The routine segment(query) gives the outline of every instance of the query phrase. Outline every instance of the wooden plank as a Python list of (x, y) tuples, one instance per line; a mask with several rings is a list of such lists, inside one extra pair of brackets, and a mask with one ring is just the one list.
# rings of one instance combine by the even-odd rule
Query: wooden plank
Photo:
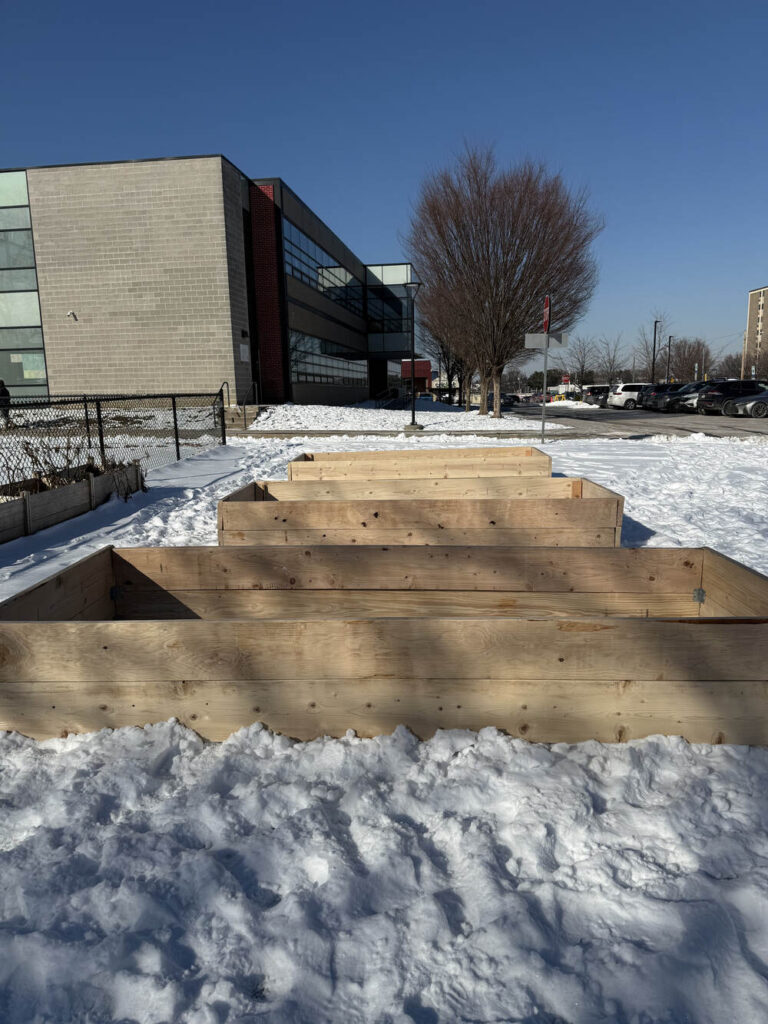
[(446, 460), (437, 456), (428, 462), (412, 462), (408, 460), (380, 462), (333, 462), (325, 463), (303, 462), (290, 465), (290, 479), (294, 481), (405, 479), (443, 479), (490, 476), (551, 476), (551, 460), (547, 457), (531, 457), (516, 459)]
[(115, 583), (139, 589), (158, 586), (168, 590), (205, 589), (376, 589), (565, 592), (691, 593), (700, 584), (702, 557), (700, 549), (528, 548), (457, 546), (349, 547), (330, 546), (119, 548), (114, 551)]
[[(103, 601), (109, 601), (109, 593), (114, 581), (111, 548), (107, 547), (85, 557), (53, 576), (20, 592), (0, 604), (0, 621), (42, 621), (67, 620), (79, 615), (87, 614), (91, 617), (102, 618), (107, 607)], [(110, 602), (108, 607), (110, 619), (114, 614), (114, 605)]]
[(690, 593), (677, 594), (523, 593), (442, 591), (310, 590), (193, 590), (165, 591), (159, 588), (153, 591), (124, 588), (116, 599), (116, 618), (137, 620), (189, 618), (220, 619), (389, 617), (563, 617), (586, 616), (681, 617), (696, 616), (698, 608)]
[(255, 486), (264, 499), (283, 501), (383, 499), (510, 498), (541, 496), (552, 497), (556, 496), (571, 497), (572, 482), (565, 478), (535, 477), (476, 477), (472, 478), (359, 481), (346, 480), (318, 482), (308, 481), (260, 481)]
[(388, 530), (344, 529), (283, 529), (245, 531), (221, 530), (218, 539), (220, 545), (228, 546), (281, 545), (458, 545), (482, 545), (564, 547), (617, 547), (617, 527), (607, 526), (600, 529), (536, 529), (532, 528), (510, 529), (499, 527), (484, 529), (457, 529), (395, 528)]
[(22, 498), (0, 503), (0, 543), (18, 538), (25, 535), (25, 518), (24, 501)]
[(262, 496), (257, 492), (255, 483), (248, 483), (247, 485), (228, 495), (222, 500), (226, 502), (250, 502), (258, 499)]
[(31, 689), (23, 683), (10, 683), (0, 691), (0, 728), (18, 731), (39, 740), (79, 732), (164, 721), (172, 716), (210, 741), (223, 741), (235, 731), (257, 720), (296, 739), (309, 740), (323, 735), (342, 736), (351, 728), (361, 737), (374, 737), (404, 724), (424, 740), (440, 728), (478, 729), (491, 725), (530, 741), (575, 743), (593, 739), (610, 744), (657, 734), (681, 735), (691, 742), (768, 745), (768, 704), (765, 683), (750, 681), (667, 682), (617, 679), (589, 682), (565, 678), (544, 684), (538, 679), (509, 679), (502, 688), (495, 679), (428, 678), (416, 674), (409, 678), (376, 677), (366, 680), (258, 680), (234, 684), (230, 680), (138, 682), (128, 685), (107, 680), (88, 680), (74, 691), (68, 682), (46, 682)]
[(223, 621), (3, 622), (0, 626), (0, 683), (39, 683), (53, 679), (74, 684), (75, 690), (85, 680), (97, 679), (128, 682), (217, 679), (235, 682), (259, 679), (348, 679), (360, 682), (376, 676), (392, 679), (439, 678), (449, 671), (459, 679), (494, 678), (503, 690), (512, 678), (597, 681), (615, 679), (617, 665), (626, 679), (707, 681), (735, 679), (765, 682), (768, 657), (768, 620), (646, 619), (378, 618), (366, 619)]
[(616, 499), (608, 497), (595, 499), (543, 498), (496, 499), (396, 499), (345, 501), (259, 502), (225, 504), (221, 511), (222, 529), (229, 530), (347, 529), (352, 528), (373, 532), (396, 529), (414, 529), (446, 530), (546, 528), (557, 529), (616, 526)]
[(399, 449), (379, 450), (319, 452), (305, 453), (304, 457), (292, 461), (328, 462), (333, 461), (364, 461), (388, 460), (393, 458), (420, 461), (430, 461), (437, 455), (454, 459), (466, 458), (471, 460), (483, 456), (520, 458), (535, 454), (542, 455), (541, 450), (526, 446), (500, 446), (428, 449), (430, 448), (421, 448), (410, 450)]
[(726, 608), (731, 615), (751, 617), (768, 615), (768, 578), (729, 558), (707, 547), (703, 552), (703, 567), (702, 586), (705, 592), (705, 601), (701, 613), (706, 616), (713, 606)]
[(29, 495), (29, 500), (34, 531), (45, 529), (90, 510), (90, 493), (88, 481), (80, 481), (45, 492)]

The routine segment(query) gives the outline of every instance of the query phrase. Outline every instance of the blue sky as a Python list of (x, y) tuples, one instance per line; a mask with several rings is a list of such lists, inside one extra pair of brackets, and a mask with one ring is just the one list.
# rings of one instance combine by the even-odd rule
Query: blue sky
[(4, 44), (0, 79), (4, 96), (0, 164), (5, 167), (222, 152), (250, 176), (282, 176), (366, 263), (400, 260), (399, 238), (423, 174), (450, 162), (465, 143), (494, 144), (501, 163), (540, 158), (575, 187), (585, 186), (607, 225), (597, 245), (601, 284), (577, 333), (622, 335), (629, 345), (656, 308), (670, 314), (673, 334), (705, 336), (716, 349), (738, 349), (745, 324), (748, 289), (768, 284), (768, 117), (767, 88), (768, 4), (753, 2), (574, 2), (392, 0), (383, 4), (293, 1), (289, 4), (138, 0), (128, 5), (0, 0)]

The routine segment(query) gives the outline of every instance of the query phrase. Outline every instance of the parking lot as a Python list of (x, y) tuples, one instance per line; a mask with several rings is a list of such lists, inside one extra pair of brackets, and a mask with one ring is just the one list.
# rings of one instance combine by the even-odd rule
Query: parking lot
[[(768, 419), (680, 413), (670, 414), (641, 409), (628, 410), (585, 405), (583, 409), (571, 406), (561, 406), (556, 402), (547, 404), (547, 417), (573, 428), (583, 434), (593, 434), (597, 436), (630, 436), (660, 434), (683, 436), (693, 433), (702, 433), (719, 437), (743, 437), (768, 436)], [(509, 409), (516, 414), (540, 421), (541, 415), (541, 405), (529, 406), (518, 404)]]

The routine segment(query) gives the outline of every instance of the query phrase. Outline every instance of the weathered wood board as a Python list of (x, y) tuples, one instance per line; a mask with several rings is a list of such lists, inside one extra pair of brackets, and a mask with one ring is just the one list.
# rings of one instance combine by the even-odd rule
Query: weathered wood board
[(541, 450), (530, 446), (498, 445), (485, 447), (439, 448), (422, 447), (406, 449), (318, 452), (303, 453), (291, 461), (290, 465), (302, 462), (359, 461), (365, 462), (387, 460), (394, 458), (428, 462), (438, 455), (454, 459), (466, 458), (471, 460), (483, 457), (501, 458), (506, 457), (517, 458), (541, 454)]
[(622, 740), (660, 732), (703, 742), (768, 743), (768, 579), (707, 549), (574, 549), (451, 547), (323, 547), (108, 549), (0, 605), (0, 727), (42, 737), (78, 730), (143, 723), (175, 716), (210, 739), (221, 739), (255, 719), (301, 739), (356, 729), (361, 736), (377, 735), (403, 722), (423, 737), (440, 728), (498, 727), (537, 741)]
[(475, 545), (596, 547), (620, 545), (623, 498), (597, 484), (570, 478), (555, 497), (437, 499), (433, 498), (288, 501), (241, 500), (240, 492), (218, 504), (218, 538), (221, 545), (306, 544)]
[(461, 458), (451, 458), (438, 450), (430, 460), (397, 459), (362, 461), (290, 462), (287, 467), (289, 479), (297, 481), (310, 480), (328, 480), (447, 479), (467, 477), (530, 476), (551, 476), (551, 458), (540, 453), (521, 458), (484, 456), (475, 459)]
[(257, 481), (228, 496), (225, 501), (285, 501), (383, 499), (511, 498), (534, 497), (574, 497), (573, 486), (577, 481), (568, 478), (499, 476), (445, 479), (355, 480), (309, 481)]

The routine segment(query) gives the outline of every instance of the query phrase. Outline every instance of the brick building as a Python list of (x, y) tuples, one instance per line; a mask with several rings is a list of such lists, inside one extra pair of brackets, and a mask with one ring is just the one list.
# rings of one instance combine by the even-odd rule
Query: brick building
[(744, 336), (742, 359), (742, 377), (751, 377), (754, 365), (756, 377), (768, 374), (768, 309), (765, 308), (768, 303), (768, 286), (752, 290), (748, 294), (747, 326)]
[(0, 172), (0, 373), (13, 395), (216, 390), (226, 380), (239, 400), (345, 403), (374, 397), (400, 376), (399, 359), (409, 354), (412, 309), (404, 285), (410, 278), (410, 265), (367, 266), (279, 179), (249, 179), (222, 155), (22, 169)]

